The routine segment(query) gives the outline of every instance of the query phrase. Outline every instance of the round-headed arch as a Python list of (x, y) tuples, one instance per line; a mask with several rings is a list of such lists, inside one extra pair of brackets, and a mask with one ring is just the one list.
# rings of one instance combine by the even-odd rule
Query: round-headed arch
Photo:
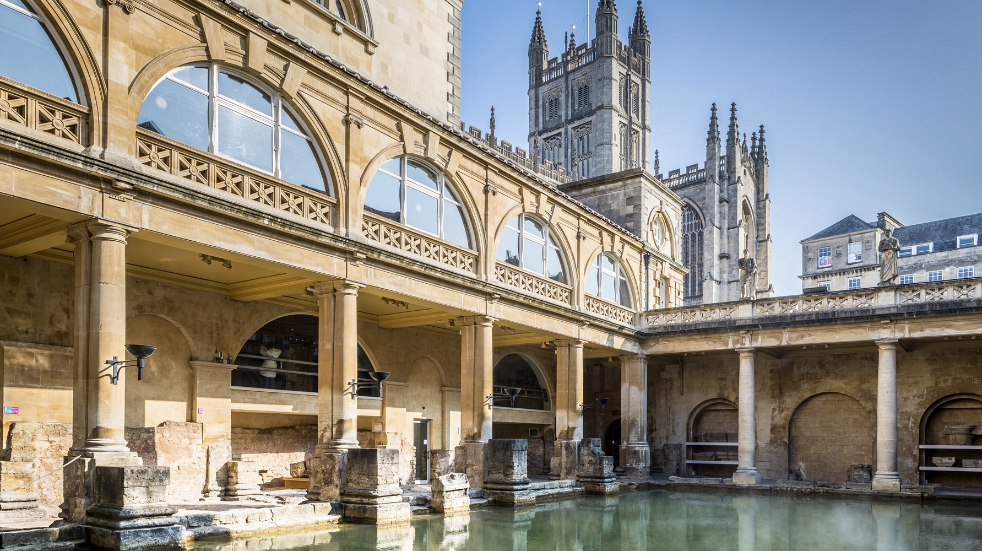
[(522, 354), (512, 353), (504, 356), (496, 362), (493, 372), (493, 405), (501, 407), (510, 407), (511, 399), (504, 389), (509, 388), (516, 388), (521, 389), (515, 400), (515, 407), (521, 409), (550, 410), (552, 403), (548, 383), (544, 377), (540, 366), (532, 359)]
[(376, 158), (371, 164), (374, 171), (364, 190), (363, 212), (410, 227), (461, 247), (474, 250), (478, 248), (478, 240), (470, 208), (463, 193), (444, 172), (423, 159), (412, 155), (402, 154), (387, 158)]
[(200, 61), (182, 65), (170, 70), (154, 84), (142, 101), (137, 119), (137, 126), (201, 150), (209, 152), (298, 185), (329, 194), (333, 191), (332, 181), (324, 158), (307, 126), (284, 95), (259, 79), (235, 68), (214, 62)]
[(630, 309), (635, 309), (636, 286), (631, 273), (624, 269), (623, 263), (619, 257), (611, 252), (597, 250), (591, 258), (583, 277), (584, 283), (583, 289), (585, 294), (597, 297)]
[(499, 231), (496, 259), (500, 262), (510, 264), (565, 285), (572, 285), (569, 255), (560, 232), (545, 219), (537, 215), (525, 212), (509, 216)]

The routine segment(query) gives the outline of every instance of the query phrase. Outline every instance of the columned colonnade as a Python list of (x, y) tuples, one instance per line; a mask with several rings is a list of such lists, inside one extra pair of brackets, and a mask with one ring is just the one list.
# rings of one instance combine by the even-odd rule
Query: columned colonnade
[[(878, 364), (876, 416), (876, 467), (872, 482), (872, 491), (900, 491), (901, 481), (897, 466), (897, 355), (898, 339), (882, 339), (875, 341), (879, 351)], [(734, 484), (752, 485), (760, 483), (760, 475), (756, 467), (756, 422), (755, 371), (756, 347), (743, 347), (736, 349), (739, 356), (738, 405), (738, 465), (733, 477)]]
[[(71, 493), (65, 493), (69, 517), (83, 519), (92, 471), (96, 465), (138, 465), (142, 460), (128, 449), (124, 436), (126, 378), (121, 376), (113, 385), (109, 358), (126, 358), (126, 241), (134, 229), (118, 222), (94, 219), (69, 226), (68, 233), (75, 247), (75, 337), (74, 432), (70, 457), (85, 457), (67, 475), (78, 480)], [(309, 290), (318, 299), (319, 329), (317, 418), (318, 440), (311, 468), (310, 499), (337, 500), (345, 450), (359, 446), (357, 438), (357, 390), (350, 383), (357, 380), (358, 318), (357, 298), (365, 283), (341, 279), (315, 283)], [(455, 319), (461, 335), (461, 403), (463, 451), (491, 440), (493, 411), (488, 397), (493, 394), (493, 317), (469, 316)], [(575, 479), (577, 444), (583, 437), (584, 367), (584, 340), (575, 339), (557, 339), (556, 446), (554, 478)], [(622, 429), (626, 437), (622, 450), (622, 464), (635, 476), (646, 476), (650, 462), (647, 439), (647, 362), (644, 354), (621, 356)]]

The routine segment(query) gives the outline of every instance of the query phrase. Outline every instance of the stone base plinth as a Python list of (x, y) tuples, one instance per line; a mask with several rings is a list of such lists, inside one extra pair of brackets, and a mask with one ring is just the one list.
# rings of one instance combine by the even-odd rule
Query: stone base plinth
[(896, 492), (900, 492), (901, 488), (901, 480), (898, 473), (894, 472), (890, 473), (878, 472), (875, 473), (871, 483), (871, 487), (872, 491)]
[(399, 485), (399, 449), (349, 449), (345, 460), (340, 500), (343, 507), (343, 515), (345, 520), (356, 522), (364, 522), (381, 525), (404, 524), (410, 521), (410, 505), (402, 501), (402, 491)]
[(570, 480), (575, 479), (577, 472), (577, 442), (573, 440), (556, 440), (554, 443), (554, 453), (550, 461), (549, 478), (553, 480)]
[(236, 501), (262, 493), (260, 488), (261, 478), (259, 473), (258, 464), (252, 461), (227, 461), (227, 484), (225, 490), (224, 500), (229, 501)]
[(642, 442), (634, 443), (629, 442), (622, 447), (623, 453), (623, 458), (622, 467), (626, 478), (638, 480), (648, 478), (650, 474), (650, 449), (647, 443)]
[(64, 500), (60, 516), (67, 521), (76, 524), (84, 524), (86, 520), (86, 511), (93, 503), (93, 477), (96, 467), (137, 466), (142, 465), (142, 459), (136, 454), (132, 452), (100, 452), (78, 459), (74, 457), (65, 457), (65, 463), (72, 462), (63, 469), (63, 494)]
[(469, 515), (470, 510), (469, 485), (465, 474), (460, 473), (453, 473), (433, 479), (431, 486), (431, 507), (437, 511), (444, 513), (444, 517), (449, 517)]
[(732, 480), (733, 484), (747, 486), (758, 485), (760, 482), (760, 475), (758, 471), (754, 470), (743, 470), (739, 469), (733, 473)]
[(310, 481), (310, 488), (307, 494), (307, 500), (316, 502), (335, 502), (340, 500), (342, 477), (346, 459), (346, 450), (340, 449), (330, 449), (318, 448), (314, 456), (309, 460), (308, 465)]
[(167, 488), (170, 482), (170, 469), (166, 467), (129, 466), (125, 467), (96, 467), (92, 479), (93, 505), (88, 509), (86, 523), (89, 527), (89, 540), (92, 545), (114, 551), (175, 551), (183, 548), (184, 530), (174, 515), (177, 511), (166, 503)]
[(528, 444), (527, 440), (513, 439), (492, 439), (487, 444), (485, 450), (485, 468), (484, 495), (499, 504), (511, 506), (534, 505), (535, 499), (529, 488), (530, 480), (527, 475), (527, 458)]
[(0, 524), (28, 521), (42, 518), (48, 515), (39, 509), (37, 494), (33, 492), (31, 484), (34, 474), (34, 463), (18, 461), (0, 461)]
[(536, 505), (536, 499), (532, 490), (491, 490), (486, 488), (484, 492), (484, 497), (490, 499), (496, 504), (515, 507), (532, 506)]
[(485, 448), (486, 444), (483, 442), (467, 442), (455, 448), (455, 471), (466, 475), (471, 488), (482, 488), (484, 484), (485, 470)]
[(617, 482), (613, 469), (613, 458), (605, 455), (602, 448), (600, 439), (582, 439), (578, 445), (578, 468), (576, 479), (587, 493), (606, 495), (615, 493), (620, 491), (620, 486)]

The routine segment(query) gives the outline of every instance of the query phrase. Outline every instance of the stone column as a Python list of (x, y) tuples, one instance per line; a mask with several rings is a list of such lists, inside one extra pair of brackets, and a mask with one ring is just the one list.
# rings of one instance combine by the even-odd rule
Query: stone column
[(648, 477), (650, 466), (650, 449), (647, 440), (647, 357), (642, 354), (621, 356), (621, 378), (622, 444), (621, 465), (629, 478), (639, 479)]
[(121, 374), (116, 385), (111, 383), (111, 368), (105, 361), (113, 358), (126, 359), (125, 341), (126, 327), (125, 249), (126, 240), (133, 230), (120, 224), (98, 219), (94, 219), (69, 226), (68, 234), (75, 247), (75, 322), (73, 372), (73, 445), (66, 460), (75, 460), (65, 469), (63, 517), (72, 522), (83, 522), (92, 498), (92, 474), (96, 466), (112, 466), (141, 465), (140, 458), (128, 449), (124, 438), (126, 376)]
[(740, 360), (739, 368), (738, 397), (738, 467), (732, 478), (734, 484), (743, 485), (755, 485), (760, 483), (760, 476), (755, 466), (756, 442), (755, 397), (755, 358), (756, 350), (752, 348), (737, 348)]
[(901, 482), (897, 467), (897, 388), (896, 381), (897, 359), (897, 340), (879, 340), (875, 342), (879, 348), (879, 361), (878, 365), (877, 394), (876, 469), (871, 485), (873, 491), (901, 491)]
[(357, 291), (365, 285), (348, 280), (337, 280), (315, 284), (311, 289), (318, 298), (319, 317), (318, 358), (318, 443), (310, 463), (310, 487), (307, 498), (313, 501), (335, 501), (339, 500), (346, 449), (359, 448), (357, 438), (357, 407), (356, 390), (349, 386), (350, 381), (357, 381)]
[(486, 397), (493, 394), (493, 361), (492, 326), (496, 319), (485, 316), (471, 316), (456, 318), (456, 325), (460, 327), (461, 339), (461, 429), (463, 444), (456, 449), (457, 471), (466, 472), (471, 488), (482, 488), (484, 483), (484, 446), (492, 438), (492, 410)]
[(237, 367), (233, 364), (198, 361), (191, 361), (195, 384), (194, 391), (193, 417), (194, 421), (202, 424), (202, 443), (205, 447), (207, 458), (206, 474), (207, 479), (204, 497), (209, 500), (219, 499), (227, 484), (227, 471), (223, 468), (231, 459), (231, 372)]
[(581, 407), (584, 401), (583, 382), (583, 349), (584, 341), (576, 339), (562, 339), (554, 341), (557, 347), (556, 437), (554, 448), (554, 454), (550, 462), (550, 479), (575, 479), (577, 472), (577, 446), (583, 435), (583, 417)]

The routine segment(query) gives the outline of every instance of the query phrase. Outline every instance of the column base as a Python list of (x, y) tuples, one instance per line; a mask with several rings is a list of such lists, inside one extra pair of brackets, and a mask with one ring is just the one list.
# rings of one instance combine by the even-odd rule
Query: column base
[(732, 480), (733, 484), (738, 485), (750, 486), (759, 484), (761, 479), (759, 472), (755, 469), (739, 469), (733, 473)]
[(623, 452), (621, 465), (627, 478), (640, 480), (648, 477), (650, 473), (650, 448), (646, 442), (629, 442), (622, 446)]
[(309, 469), (310, 487), (307, 493), (307, 500), (315, 502), (336, 502), (340, 500), (342, 479), (347, 453), (345, 449), (330, 449), (318, 447), (314, 455), (309, 462)]
[(554, 454), (550, 461), (549, 479), (553, 480), (566, 480), (575, 479), (577, 474), (577, 446), (578, 442), (574, 440), (556, 440), (554, 443)]
[(887, 472), (879, 471), (874, 474), (871, 485), (872, 491), (901, 492), (901, 480), (898, 472)]
[(65, 463), (74, 460), (71, 464), (65, 467), (63, 473), (63, 491), (64, 501), (60, 506), (62, 510), (59, 516), (69, 522), (77, 524), (84, 524), (86, 519), (86, 512), (93, 502), (92, 476), (96, 467), (107, 466), (137, 466), (142, 465), (142, 459), (135, 453), (130, 451), (122, 452), (92, 452), (84, 450), (70, 450), (73, 455), (64, 458)]
[(485, 477), (485, 442), (475, 441), (469, 441), (455, 448), (455, 471), (464, 473), (467, 477), (470, 488), (483, 488)]

